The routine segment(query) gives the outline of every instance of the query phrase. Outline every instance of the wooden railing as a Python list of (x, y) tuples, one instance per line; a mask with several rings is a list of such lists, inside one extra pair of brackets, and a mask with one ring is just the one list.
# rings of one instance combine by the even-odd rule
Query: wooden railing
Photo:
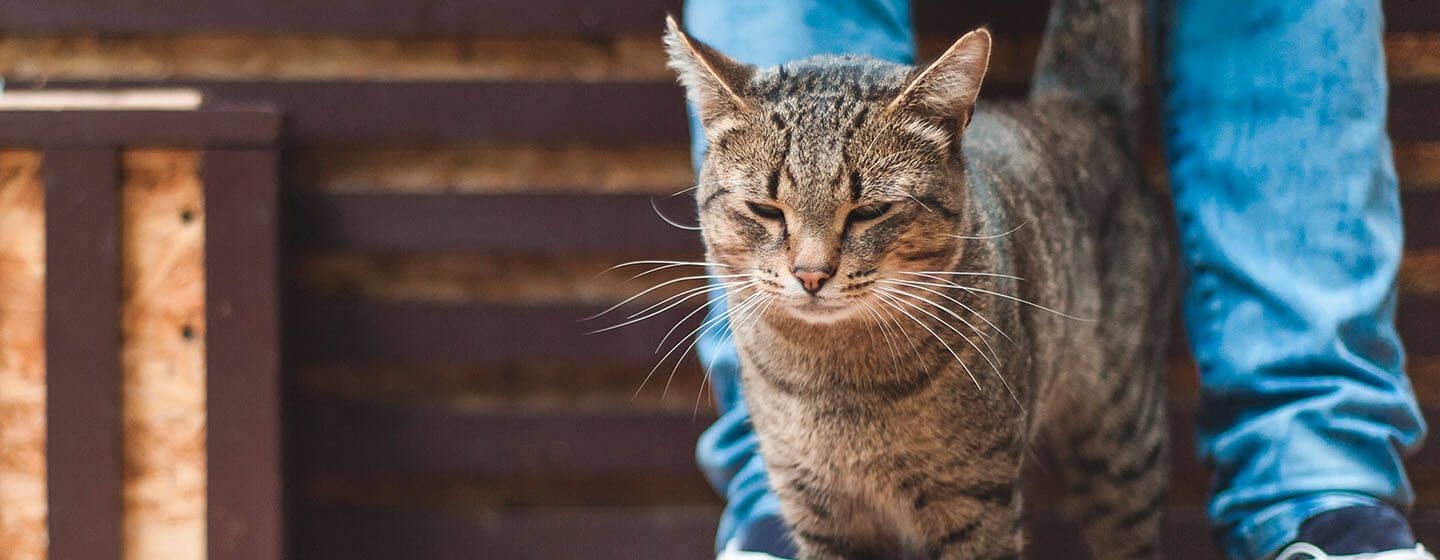
[[(174, 107), (154, 110), (119, 109), (94, 99), (66, 109), (66, 94), (45, 94), (60, 100), (51, 110), (0, 110), (0, 191), (0, 222), (9, 258), (1, 259), (0, 321), (8, 334), (36, 329), (34, 337), (5, 337), (0, 353), (23, 356), (43, 344), (43, 360), (0, 363), (7, 390), (32, 387), (44, 400), (6, 410), (6, 457), (38, 453), (44, 460), (2, 474), (45, 488), (44, 494), (4, 497), (6, 545), (0, 557), (100, 560), (149, 558), (278, 559), (282, 554), (278, 321), (277, 114), (266, 110)], [(43, 297), (25, 290), (24, 285), (43, 285)]]

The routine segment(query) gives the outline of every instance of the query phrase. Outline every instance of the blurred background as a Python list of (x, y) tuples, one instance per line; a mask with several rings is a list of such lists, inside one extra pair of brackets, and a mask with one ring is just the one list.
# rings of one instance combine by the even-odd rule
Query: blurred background
[[(585, 323), (578, 321), (650, 286), (685, 275), (674, 268), (626, 281), (643, 268), (600, 274), (613, 265), (636, 259), (693, 259), (701, 255), (697, 234), (667, 225), (656, 213), (693, 224), (692, 200), (671, 194), (693, 185), (682, 94), (664, 65), (659, 38), (664, 13), (680, 11), (676, 0), (0, 0), (0, 162), (0, 560), (191, 559), (707, 558), (721, 502), (693, 465), (694, 440), (714, 416), (698, 359), (675, 352), (641, 389), (646, 373), (663, 360), (655, 346), (673, 325), (691, 331), (698, 297), (651, 321), (588, 337), (584, 332), (623, 321), (628, 312)], [(1408, 224), (1399, 316), (1413, 380), (1432, 424), (1440, 417), (1440, 101), (1440, 8), (1431, 0), (1386, 0), (1392, 131)], [(983, 100), (1024, 93), (1048, 1), (916, 1), (923, 53), (932, 54), (975, 25), (990, 24), (998, 40)], [(1177, 558), (1214, 558), (1201, 514), (1207, 474), (1193, 456), (1194, 370), (1177, 344), (1171, 372), (1176, 457), (1171, 536)], [(1417, 530), (1440, 543), (1440, 441), (1410, 462), (1419, 500)], [(1074, 557), (1074, 535), (1054, 519), (1043, 472), (1034, 483), (1037, 557)], [(151, 87), (193, 89), (205, 95), (199, 104), (184, 93), (47, 102), (23, 95), (76, 89), (109, 92)], [(681, 280), (637, 300), (652, 304), (699, 283)], [(1157, 183), (1165, 183), (1152, 133), (1146, 163)], [(61, 111), (17, 111), (32, 102)]]

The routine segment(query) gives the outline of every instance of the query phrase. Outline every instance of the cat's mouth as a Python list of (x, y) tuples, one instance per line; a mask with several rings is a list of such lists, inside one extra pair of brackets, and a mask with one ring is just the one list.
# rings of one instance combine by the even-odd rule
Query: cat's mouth
[(827, 323), (834, 322), (845, 318), (856, 312), (857, 307), (851, 298), (838, 298), (813, 295), (793, 296), (786, 298), (790, 312), (794, 315), (802, 319), (814, 322)]

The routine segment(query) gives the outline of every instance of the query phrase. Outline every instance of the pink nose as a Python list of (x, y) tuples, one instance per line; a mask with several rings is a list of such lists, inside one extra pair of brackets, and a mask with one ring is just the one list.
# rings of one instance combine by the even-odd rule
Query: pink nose
[(805, 290), (812, 295), (817, 293), (832, 274), (828, 270), (808, 268), (796, 268), (792, 272), (795, 277), (800, 280)]

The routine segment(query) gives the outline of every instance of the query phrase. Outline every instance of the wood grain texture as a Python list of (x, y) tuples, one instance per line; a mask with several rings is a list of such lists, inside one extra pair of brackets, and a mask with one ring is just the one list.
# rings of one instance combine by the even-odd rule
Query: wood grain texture
[(199, 153), (191, 150), (136, 149), (122, 155), (122, 308), (121, 327), (122, 341), (125, 478), (124, 541), (126, 558), (171, 558), (178, 560), (205, 559), (206, 477), (206, 406), (204, 234), (205, 208), (199, 176)]
[(41, 181), (42, 156), (36, 151), (0, 149), (0, 451), (0, 549), (0, 560), (45, 560), (47, 552), (45, 443), (45, 383), (44, 316), (45, 248), (44, 193)]

